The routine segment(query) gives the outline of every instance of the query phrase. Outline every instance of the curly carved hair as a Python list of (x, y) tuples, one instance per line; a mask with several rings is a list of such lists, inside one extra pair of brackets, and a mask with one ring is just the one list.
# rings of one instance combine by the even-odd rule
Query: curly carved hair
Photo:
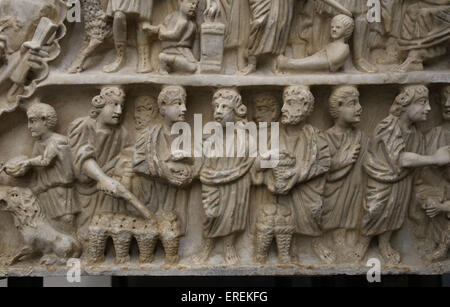
[(429, 92), (428, 88), (424, 85), (409, 85), (402, 88), (400, 94), (396, 97), (394, 102), (390, 110), (390, 114), (391, 114), (397, 117), (401, 116), (405, 111), (408, 106), (415, 101), (421, 98), (426, 98), (429, 96)]
[(354, 28), (355, 28), (355, 24), (354, 19), (346, 15), (341, 14), (336, 16), (332, 19), (332, 24), (334, 20), (335, 21), (341, 22), (344, 26), (344, 37), (347, 41), (353, 34)]
[(308, 104), (308, 110), (307, 114), (305, 114), (306, 117), (310, 116), (314, 110), (315, 99), (311, 91), (310, 90), (309, 86), (301, 85), (296, 85), (294, 86), (289, 86), (284, 89), (283, 96), (283, 101), (285, 102), (289, 97), (294, 96), (294, 99), (295, 98), (299, 96), (304, 97), (306, 101)]
[(94, 97), (91, 102), (92, 107), (90, 114), (91, 118), (97, 118), (103, 108), (106, 104), (110, 104), (124, 100), (126, 95), (123, 89), (119, 86), (106, 86), (101, 89), (100, 94)]
[(247, 107), (243, 104), (242, 97), (239, 92), (235, 89), (229, 88), (223, 88), (216, 91), (213, 96), (213, 102), (219, 99), (224, 99), (228, 100), (233, 101), (234, 105), (234, 111), (239, 120), (246, 120), (247, 114)]
[(160, 108), (163, 104), (166, 105), (172, 104), (174, 100), (178, 98), (184, 101), (186, 101), (187, 95), (185, 88), (181, 86), (175, 85), (171, 85), (169, 86), (165, 86), (160, 93), (158, 97), (158, 107)]
[(339, 116), (339, 109), (346, 100), (350, 97), (359, 97), (360, 95), (358, 90), (356, 86), (346, 85), (344, 86), (340, 86), (335, 88), (332, 93), (329, 99), (329, 110), (330, 114), (333, 119), (337, 119)]
[(58, 122), (56, 110), (51, 106), (47, 104), (41, 103), (34, 103), (27, 111), (27, 117), (30, 118), (41, 118), (45, 123), (46, 127), (51, 130), (54, 130)]

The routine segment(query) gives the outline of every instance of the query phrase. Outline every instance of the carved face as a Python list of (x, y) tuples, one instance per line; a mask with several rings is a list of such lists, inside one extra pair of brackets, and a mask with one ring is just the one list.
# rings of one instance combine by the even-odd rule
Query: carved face
[(450, 86), (447, 90), (447, 92), (445, 96), (444, 94), (442, 105), (442, 111), (443, 117), (445, 121), (450, 121)]
[(429, 113), (431, 110), (428, 97), (418, 97), (407, 107), (406, 112), (406, 113), (408, 117), (411, 122), (422, 122), (427, 120)]
[(342, 103), (338, 110), (339, 112), (339, 119), (337, 120), (340, 120), (345, 123), (353, 125), (359, 123), (361, 120), (362, 107), (360, 105), (358, 96), (354, 96), (348, 97), (346, 101)]
[(236, 118), (236, 115), (234, 110), (235, 108), (235, 104), (232, 99), (218, 98), (213, 102), (214, 110), (214, 119), (218, 122), (224, 127), (225, 127), (227, 122), (235, 122)]
[(258, 123), (265, 122), (269, 123), (278, 121), (280, 113), (278, 104), (274, 101), (268, 100), (256, 100), (255, 103), (255, 111), (254, 120)]
[(149, 123), (156, 117), (156, 113), (158, 109), (157, 105), (156, 100), (151, 97), (142, 97), (136, 101), (135, 114), (135, 119), (136, 129), (140, 130), (146, 128)]
[(161, 106), (161, 110), (160, 111), (163, 116), (167, 119), (172, 122), (180, 122), (185, 121), (185, 114), (187, 110), (185, 100), (181, 97), (177, 97), (179, 98), (176, 98), (168, 104), (165, 104)]
[(184, 0), (180, 1), (180, 10), (185, 14), (188, 16), (193, 17), (196, 15), (196, 12), (198, 4), (198, 0)]
[(46, 119), (42, 117), (34, 116), (30, 116), (28, 119), (28, 129), (30, 130), (32, 137), (36, 139), (40, 139), (41, 137), (50, 132), (46, 124)]
[(98, 120), (105, 125), (116, 126), (120, 124), (123, 112), (124, 107), (124, 103), (123, 99), (120, 100), (110, 101), (106, 103), (104, 107), (102, 109), (98, 117)]
[(303, 95), (290, 95), (285, 98), (284, 104), (281, 111), (282, 113), (282, 123), (286, 125), (296, 125), (300, 123), (305, 120), (309, 112), (310, 108), (310, 103), (307, 98)]
[(331, 35), (332, 39), (336, 40), (341, 38), (344, 37), (345, 31), (345, 26), (340, 20), (334, 19), (333, 18), (331, 25)]

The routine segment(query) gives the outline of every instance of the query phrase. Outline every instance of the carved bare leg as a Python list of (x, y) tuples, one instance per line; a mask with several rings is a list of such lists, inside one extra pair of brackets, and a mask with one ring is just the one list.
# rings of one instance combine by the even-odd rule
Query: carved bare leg
[(414, 71), (421, 71), (424, 69), (423, 64), (423, 59), (420, 53), (420, 51), (410, 51), (408, 55), (407, 59), (400, 65), (394, 68), (393, 71), (396, 72), (404, 73)]
[(79, 73), (83, 71), (84, 70), (83, 65), (86, 59), (103, 43), (103, 42), (104, 41), (93, 38), (91, 38), (87, 43), (85, 46), (84, 43), (76, 59), (68, 69), (68, 73)]
[(400, 262), (401, 258), (400, 253), (392, 248), (391, 243), (390, 243), (392, 235), (392, 231), (390, 231), (383, 234), (382, 234), (378, 237), (379, 243), (379, 248), (382, 255), (386, 262), (390, 264), (397, 264)]
[(324, 245), (320, 240), (320, 238), (314, 238), (312, 242), (312, 247), (317, 256), (326, 263), (328, 264), (332, 264), (336, 261), (336, 257), (335, 253)]
[(166, 54), (164, 53), (160, 53), (159, 56), (159, 73), (165, 75), (169, 74), (169, 70), (172, 66), (175, 61), (175, 56)]
[(235, 236), (236, 235), (232, 234), (224, 238), (224, 250), (225, 260), (228, 265), (236, 265), (240, 263), (240, 259), (237, 253), (234, 243), (235, 239)]
[(246, 67), (241, 70), (240, 70), (239, 74), (244, 75), (248, 75), (256, 71), (257, 65), (257, 57), (255, 56), (249, 56), (248, 59), (248, 63)]

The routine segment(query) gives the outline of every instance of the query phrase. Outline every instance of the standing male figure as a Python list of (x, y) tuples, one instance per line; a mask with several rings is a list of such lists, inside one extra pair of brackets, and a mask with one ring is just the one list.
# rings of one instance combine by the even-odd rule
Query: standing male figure
[(172, 146), (176, 136), (171, 133), (173, 123), (185, 121), (187, 91), (182, 86), (167, 86), (161, 92), (158, 98), (159, 113), (164, 117), (163, 124), (155, 124), (148, 127), (138, 136), (133, 160), (133, 168), (134, 172), (148, 179), (147, 191), (143, 191), (146, 195), (146, 199), (141, 198), (157, 218), (159, 237), (166, 252), (166, 263), (173, 264), (177, 263), (179, 259), (178, 251), (179, 239), (185, 232), (184, 227), (186, 223), (188, 202), (190, 193), (185, 189), (192, 182), (194, 175), (193, 161), (188, 152), (178, 151), (172, 153)]
[(329, 110), (335, 125), (324, 133), (329, 145), (331, 156), (331, 165), (330, 170), (326, 177), (326, 182), (324, 196), (324, 206), (321, 226), (323, 230), (332, 232), (334, 248), (338, 255), (345, 257), (351, 262), (354, 258), (352, 251), (357, 242), (359, 228), (362, 212), (361, 205), (363, 200), (364, 180), (362, 165), (367, 150), (368, 142), (367, 136), (355, 126), (361, 122), (362, 107), (359, 102), (359, 90), (354, 86), (340, 86), (333, 91), (329, 100)]
[(382, 121), (376, 128), (374, 137), (371, 142), (366, 159), (364, 163), (364, 168), (368, 176), (367, 193), (365, 200), (362, 233), (365, 237), (362, 239), (361, 250), (356, 251), (363, 257), (372, 238), (377, 236), (379, 249), (386, 262), (396, 264), (400, 262), (402, 255), (391, 246), (391, 238), (394, 232), (402, 227), (406, 218), (414, 190), (416, 175), (415, 169), (426, 166), (444, 166), (450, 163), (450, 146), (442, 147), (431, 155), (425, 155), (425, 144), (424, 135), (416, 128), (417, 123), (426, 121), (431, 108), (429, 102), (429, 90), (423, 85), (411, 85), (403, 88), (393, 103), (389, 116)]
[[(431, 238), (436, 245), (436, 249), (426, 256), (429, 261), (437, 261), (446, 259), (448, 250), (450, 246), (450, 165), (445, 167), (437, 168), (430, 168), (425, 171), (425, 184), (429, 185), (430, 194), (425, 197), (424, 208), (427, 214), (430, 218), (430, 232)], [(443, 124), (431, 130), (426, 136), (427, 145), (426, 148), (429, 155), (444, 146), (450, 146), (450, 86), (445, 86), (442, 91), (442, 110)]]
[(152, 70), (150, 60), (150, 49), (148, 37), (145, 33), (143, 28), (146, 24), (150, 23), (154, 0), (109, 0), (106, 13), (113, 18), (113, 32), (116, 54), (114, 61), (103, 68), (104, 72), (110, 73), (118, 71), (126, 62), (126, 49), (128, 40), (127, 36), (128, 26), (127, 26), (129, 18), (136, 18), (137, 22), (137, 47), (138, 59), (137, 72), (142, 73), (147, 73)]
[(69, 138), (72, 151), (74, 171), (78, 179), (75, 196), (81, 211), (78, 220), (79, 236), (86, 240), (88, 227), (95, 214), (108, 213), (127, 213), (126, 207), (119, 198), (124, 193), (124, 187), (118, 180), (111, 178), (118, 173), (126, 183), (131, 176), (131, 162), (129, 169), (119, 170), (115, 168), (121, 160), (121, 155), (129, 146), (129, 140), (127, 131), (121, 124), (125, 99), (125, 92), (118, 86), (107, 86), (102, 88), (101, 93), (92, 99), (92, 108), (90, 116), (77, 119), (69, 126)]
[(294, 233), (298, 235), (313, 237), (313, 248), (315, 252), (323, 261), (330, 263), (334, 261), (332, 253), (320, 242), (316, 238), (321, 235), (320, 223), (322, 212), (325, 179), (323, 175), (330, 169), (330, 153), (327, 142), (320, 134), (319, 130), (306, 123), (307, 118), (311, 115), (314, 107), (314, 97), (307, 86), (296, 85), (285, 88), (283, 95), (283, 101), (279, 148), (280, 152), (280, 160), (278, 166), (270, 170), (265, 178), (265, 184), (271, 192), (277, 196), (277, 204), (292, 212), (295, 227)]
[(42, 209), (45, 215), (59, 230), (67, 232), (73, 231), (75, 214), (77, 213), (77, 206), (73, 199), (73, 192), (74, 174), (72, 168), (72, 157), (68, 138), (54, 132), (57, 122), (57, 115), (55, 110), (52, 106), (41, 103), (35, 103), (27, 110), (28, 122), (28, 127), (31, 133), (32, 137), (36, 140), (33, 151), (32, 158), (13, 162), (7, 162), (5, 166), (6, 174), (16, 177), (24, 175), (31, 169), (34, 171), (31, 189), (37, 198)]
[[(213, 95), (214, 119), (223, 127), (223, 144), (234, 144), (236, 145), (227, 147), (226, 158), (223, 151), (218, 148), (216, 141), (212, 135), (205, 143), (215, 143), (214, 147), (209, 144), (210, 151), (206, 152), (202, 168), (200, 172), (200, 180), (202, 184), (202, 201), (206, 217), (204, 225), (204, 239), (202, 250), (193, 258), (197, 262), (205, 262), (208, 258), (218, 240), (223, 238), (224, 244), (224, 257), (226, 262), (231, 265), (239, 264), (239, 257), (235, 245), (236, 237), (247, 228), (250, 197), (250, 191), (252, 179), (251, 172), (255, 159), (249, 156), (249, 142), (250, 136), (246, 135), (245, 140), (237, 136), (238, 130), (243, 129), (246, 123), (247, 109), (243, 103), (241, 95), (235, 89), (220, 89)], [(225, 133), (226, 124), (235, 124), (234, 133)], [(236, 150), (244, 150), (244, 157), (238, 157)]]

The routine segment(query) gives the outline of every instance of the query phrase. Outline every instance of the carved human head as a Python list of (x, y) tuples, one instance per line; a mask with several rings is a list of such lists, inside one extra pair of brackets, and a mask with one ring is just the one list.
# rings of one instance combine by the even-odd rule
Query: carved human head
[(245, 120), (247, 115), (247, 107), (243, 104), (241, 95), (239, 93), (236, 89), (223, 88), (216, 91), (214, 95), (212, 104), (214, 108), (214, 119), (218, 122), (225, 127), (227, 122), (235, 122)]
[(297, 85), (295, 86), (290, 86), (285, 88), (283, 95), (282, 119), (282, 123), (286, 125), (296, 125), (304, 121), (310, 116), (314, 109), (315, 99), (308, 86)]
[(346, 40), (350, 39), (353, 33), (355, 25), (354, 19), (346, 15), (337, 15), (332, 19), (331, 24), (331, 37), (335, 40), (343, 38)]
[(407, 117), (409, 121), (414, 122), (420, 122), (426, 120), (431, 109), (429, 102), (429, 91), (427, 87), (423, 85), (409, 85), (402, 88), (400, 94), (396, 98), (392, 107), (391, 108), (390, 113), (395, 116), (400, 117), (403, 115)]
[(179, 4), (180, 8), (181, 11), (188, 16), (193, 17), (196, 15), (196, 11), (198, 6), (199, 1), (197, 0), (179, 0)]
[(137, 130), (141, 130), (145, 128), (154, 120), (155, 120), (158, 109), (157, 101), (154, 97), (148, 96), (141, 96), (136, 99), (135, 104), (135, 125)]
[(91, 117), (95, 118), (103, 124), (111, 126), (115, 126), (120, 124), (124, 109), (125, 97), (125, 92), (121, 87), (117, 86), (106, 86), (101, 89), (101, 93), (93, 98), (91, 102), (93, 108), (91, 111)]
[(340, 86), (335, 88), (332, 93), (329, 99), (329, 109), (331, 117), (336, 121), (339, 121), (345, 124), (353, 125), (359, 123), (361, 119), (362, 108), (359, 101), (360, 94), (356, 86), (344, 85), (346, 86)]
[(177, 86), (171, 85), (163, 88), (158, 97), (158, 102), (159, 110), (162, 116), (172, 122), (176, 122), (185, 121), (186, 106), (186, 102), (187, 94), (185, 89), (181, 86)]
[(445, 121), (450, 121), (450, 85), (446, 86), (442, 89), (442, 96), (441, 100), (442, 110), (443, 117)]
[(281, 112), (281, 108), (279, 100), (273, 95), (269, 93), (260, 93), (254, 97), (253, 103), (254, 107), (254, 118), (255, 122), (260, 123), (265, 122), (269, 124), (272, 122), (278, 122)]
[(39, 139), (50, 131), (54, 130), (58, 122), (57, 118), (57, 114), (54, 108), (48, 104), (40, 103), (35, 103), (27, 110), (28, 124), (28, 128), (30, 131), (33, 138)]

